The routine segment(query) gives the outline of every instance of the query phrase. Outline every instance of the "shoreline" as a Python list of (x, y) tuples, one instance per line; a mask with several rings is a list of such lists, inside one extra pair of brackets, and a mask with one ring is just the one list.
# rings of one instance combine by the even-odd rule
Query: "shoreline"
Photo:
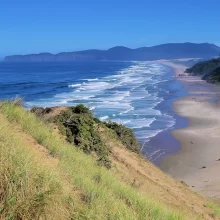
[(176, 179), (185, 183), (192, 189), (219, 202), (220, 200), (220, 178), (219, 174), (220, 166), (220, 149), (219, 145), (220, 141), (220, 119), (219, 115), (220, 105), (219, 96), (220, 98), (220, 87), (205, 82), (198, 77), (182, 75), (186, 67), (184, 65), (172, 63), (171, 61), (156, 61), (159, 63), (172, 67), (175, 72), (175, 78), (181, 82), (185, 88), (188, 94), (186, 96), (174, 101), (173, 108), (178, 116), (185, 118), (189, 121), (188, 126), (181, 128), (175, 128), (171, 132), (172, 136), (180, 143), (180, 151), (169, 155), (163, 158), (159, 165), (162, 170)]
[[(146, 145), (146, 149), (158, 149), (154, 153), (149, 155), (149, 153), (144, 147), (142, 152), (144, 156), (157, 166), (159, 166), (160, 162), (167, 156), (171, 154), (176, 153), (180, 151), (180, 144), (178, 140), (172, 135), (172, 129), (178, 129), (183, 128), (188, 126), (188, 119), (177, 114), (172, 105), (172, 103), (182, 97), (187, 95), (185, 88), (183, 86), (176, 78), (178, 75), (183, 73), (187, 67), (183, 65), (176, 64), (168, 60), (156, 60), (152, 62), (161, 64), (172, 70), (171, 74), (172, 80), (168, 82), (164, 82), (165, 84), (161, 88), (169, 92), (167, 97), (163, 95), (164, 101), (155, 108), (161, 111), (162, 108), (163, 114), (171, 116), (174, 121), (174, 125), (163, 130), (156, 135), (150, 138)], [(166, 143), (166, 146), (163, 144)]]

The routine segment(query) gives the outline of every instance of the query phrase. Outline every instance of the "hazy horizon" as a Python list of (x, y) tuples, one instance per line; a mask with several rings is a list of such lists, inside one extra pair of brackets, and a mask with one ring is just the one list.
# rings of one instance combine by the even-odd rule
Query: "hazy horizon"
[(200, 43), (207, 42), (220, 45), (219, 37), (218, 22), (220, 20), (219, 7), (219, 1), (215, 0), (211, 2), (194, 0), (193, 2), (190, 1), (178, 2), (171, 0), (162, 3), (158, 1), (148, 2), (142, 0), (132, 3), (122, 0), (119, 2), (114, 0), (110, 2), (104, 3), (100, 0), (79, 2), (75, 3), (68, 0), (64, 3), (57, 0), (51, 2), (47, 2), (40, 0), (34, 3), (25, 0), (18, 1), (12, 1), (1, 3), (0, 23), (1, 27), (0, 56), (2, 59), (5, 55), (39, 53), (42, 52), (58, 53), (64, 51), (75, 51), (95, 48), (100, 49), (105, 49), (120, 45), (133, 48), (163, 44), (169, 42), (173, 43), (184, 42), (193, 42)]
[[(108, 48), (101, 49), (99, 48), (91, 48), (93, 47), (89, 48), (80, 50), (62, 51), (58, 51), (57, 53), (53, 53), (49, 51), (42, 51), (38, 53), (34, 53), (22, 54), (9, 54), (1, 57), (0, 55), (0, 62), (3, 61), (6, 56), (17, 55), (25, 55), (36, 54), (45, 53), (56, 54), (64, 52), (75, 52), (80, 51), (91, 50), (95, 49), (93, 50), (106, 50), (110, 49), (114, 47), (124, 47), (124, 45), (115, 45), (115, 46)], [(157, 45), (147, 46), (133, 47), (135, 48), (128, 47), (126, 48), (135, 49), (143, 47), (151, 47), (160, 45), (164, 45), (163, 44), (159, 44)], [(178, 42), (180, 43), (184, 43), (182, 44), (186, 43), (201, 44), (206, 43), (211, 44), (213, 43), (205, 42), (198, 43), (196, 42)], [(171, 42), (167, 42), (169, 43), (163, 43), (166, 44), (175, 44)], [(219, 47), (220, 45), (214, 44)]]

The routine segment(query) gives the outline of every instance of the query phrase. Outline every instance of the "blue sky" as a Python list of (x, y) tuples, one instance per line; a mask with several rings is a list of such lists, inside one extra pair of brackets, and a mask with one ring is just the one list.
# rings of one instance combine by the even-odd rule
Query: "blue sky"
[(220, 0), (125, 0), (61, 0), (40, 0), (36, 1), (26, 0), (1, 0), (0, 5), (0, 58), (6, 55), (45, 52), (56, 53), (62, 51), (70, 51), (97, 48), (104, 49), (117, 45), (127, 46), (133, 48), (144, 46), (148, 46), (170, 42), (208, 42), (220, 45), (220, 31), (219, 27), (220, 17)]

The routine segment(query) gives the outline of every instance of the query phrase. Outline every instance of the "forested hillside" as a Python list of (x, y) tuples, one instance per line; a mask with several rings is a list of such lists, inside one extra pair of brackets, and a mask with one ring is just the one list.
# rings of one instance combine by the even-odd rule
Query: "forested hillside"
[(208, 82), (212, 83), (216, 83), (220, 82), (220, 58), (215, 58), (217, 59), (213, 59), (205, 61), (200, 62), (196, 64), (192, 67), (187, 69), (186, 70), (185, 72), (190, 74), (191, 75), (197, 75), (202, 77), (202, 79), (207, 81)]

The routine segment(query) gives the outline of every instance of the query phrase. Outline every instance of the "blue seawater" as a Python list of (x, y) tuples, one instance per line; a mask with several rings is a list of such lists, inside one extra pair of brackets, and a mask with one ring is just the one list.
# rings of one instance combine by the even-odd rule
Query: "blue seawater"
[(173, 128), (175, 124), (175, 120), (170, 101), (179, 96), (180, 86), (177, 81), (173, 78), (173, 70), (166, 66), (152, 62), (110, 62), (104, 61), (102, 62), (86, 62), (64, 63), (0, 63), (0, 100), (11, 99), (17, 95), (24, 98), (26, 108), (30, 108), (34, 106), (40, 106), (44, 107), (53, 106), (73, 106), (82, 103), (89, 107), (94, 113), (94, 115), (105, 121), (111, 120), (122, 124), (133, 129), (142, 147), (152, 161), (157, 158), (165, 154), (165, 146), (158, 149), (148, 148), (148, 141), (157, 134), (165, 130)]

